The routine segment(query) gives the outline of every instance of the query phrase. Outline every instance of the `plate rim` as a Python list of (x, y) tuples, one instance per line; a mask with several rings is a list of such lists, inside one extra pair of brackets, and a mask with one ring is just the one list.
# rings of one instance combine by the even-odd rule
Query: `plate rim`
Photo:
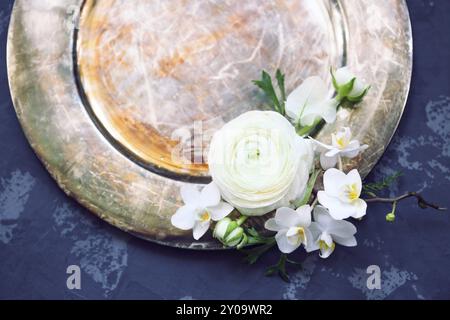
[[(24, 0), (17, 0), (14, 4), (8, 28), (7, 53), (6, 59), (7, 65), (8, 83), (12, 101), (19, 121), (23, 131), (35, 154), (62, 190), (70, 197), (74, 199), (89, 211), (114, 226), (137, 237), (160, 245), (179, 248), (197, 250), (220, 250), (225, 248), (216, 242), (212, 246), (210, 241), (202, 242), (185, 242), (178, 240), (168, 240), (166, 239), (160, 240), (154, 237), (150, 237), (137, 231), (124, 226), (121, 222), (113, 218), (103, 215), (98, 207), (87, 202), (68, 188), (66, 186), (54, 168), (52, 168), (34, 143), (33, 138), (26, 128), (26, 124), (21, 115), (21, 110), (19, 106), (17, 89), (15, 85), (12, 63), (15, 48), (13, 43), (14, 33), (14, 25), (17, 23), (16, 14), (17, 9)], [(381, 159), (383, 154), (391, 143), (394, 136), (397, 131), (407, 105), (410, 92), (413, 70), (413, 47), (414, 43), (412, 31), (412, 23), (410, 17), (409, 9), (406, 1), (402, 0), (400, 5), (404, 8), (404, 12), (406, 16), (407, 25), (404, 26), (407, 33), (409, 35), (407, 45), (409, 50), (407, 72), (408, 70), (408, 80), (404, 87), (405, 93), (405, 97), (402, 102), (401, 111), (386, 145), (381, 155), (371, 169), (372, 170)], [(339, 0), (331, 0), (339, 3)], [(72, 0), (76, 2), (81, 0)]]

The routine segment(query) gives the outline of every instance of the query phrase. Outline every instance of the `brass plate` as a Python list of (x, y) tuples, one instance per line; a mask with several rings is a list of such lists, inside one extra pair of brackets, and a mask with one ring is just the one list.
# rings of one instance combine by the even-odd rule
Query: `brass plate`
[[(250, 81), (258, 78), (262, 69), (272, 72), (278, 68), (286, 71), (288, 92), (313, 73), (328, 78), (329, 67), (347, 64), (373, 87), (358, 111), (339, 110), (337, 122), (322, 129), (317, 138), (325, 142), (337, 126), (349, 125), (359, 139), (370, 145), (363, 157), (345, 165), (358, 167), (365, 176), (381, 157), (400, 120), (408, 94), (412, 67), (412, 39), (408, 11), (404, 1), (340, 0), (219, 1), (93, 0), (44, 0), (36, 1), (16, 0), (10, 26), (8, 44), (8, 73), (15, 108), (28, 140), (48, 170), (66, 192), (103, 219), (122, 229), (149, 240), (176, 247), (202, 249), (215, 249), (221, 247), (209, 238), (194, 243), (190, 233), (174, 229), (170, 223), (170, 217), (181, 203), (178, 190), (183, 183), (204, 183), (208, 181), (207, 164), (198, 149), (207, 150), (210, 135), (226, 122), (245, 111), (264, 108), (264, 99)], [(187, 133), (196, 135), (200, 126), (204, 137), (199, 144), (183, 141), (181, 154), (179, 137)], [(195, 156), (196, 164), (185, 164), (183, 159)]]

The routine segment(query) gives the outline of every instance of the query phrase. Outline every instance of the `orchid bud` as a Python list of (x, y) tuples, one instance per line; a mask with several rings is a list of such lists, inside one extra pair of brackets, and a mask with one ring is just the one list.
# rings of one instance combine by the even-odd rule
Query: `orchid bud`
[(391, 212), (387, 214), (386, 217), (386, 221), (390, 222), (394, 222), (395, 220), (395, 214)]

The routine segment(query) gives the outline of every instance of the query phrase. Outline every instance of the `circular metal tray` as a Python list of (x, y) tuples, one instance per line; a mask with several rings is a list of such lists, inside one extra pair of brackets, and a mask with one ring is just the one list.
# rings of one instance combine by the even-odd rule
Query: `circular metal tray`
[(354, 111), (340, 109), (337, 122), (322, 129), (316, 138), (325, 141), (335, 128), (343, 125), (350, 126), (359, 139), (371, 146), (364, 156), (347, 163), (347, 167), (358, 167), (364, 177), (369, 172), (384, 152), (400, 120), (408, 94), (412, 67), (412, 38), (408, 11), (404, 1), (340, 0), (225, 1), (87, 0), (44, 0), (36, 1), (16, 0), (8, 38), (8, 73), (15, 109), (30, 144), (62, 189), (104, 220), (137, 236), (166, 245), (199, 249), (215, 249), (221, 247), (209, 237), (195, 243), (190, 233), (173, 229), (169, 219), (181, 203), (178, 190), (183, 183), (205, 183), (209, 181), (207, 164), (203, 155), (212, 134), (225, 123), (245, 111), (264, 108), (265, 100), (251, 81), (258, 78), (262, 69), (273, 73), (278, 68), (286, 72), (288, 92), (312, 74), (327, 78), (330, 67), (347, 66), (373, 87), (361, 107)]

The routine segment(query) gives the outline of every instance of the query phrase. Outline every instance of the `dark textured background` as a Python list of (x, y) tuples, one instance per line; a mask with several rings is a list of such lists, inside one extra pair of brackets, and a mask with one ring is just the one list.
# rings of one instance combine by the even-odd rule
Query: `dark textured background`
[[(285, 283), (278, 278), (268, 278), (263, 275), (263, 268), (277, 259), (275, 252), (253, 267), (242, 264), (240, 255), (235, 252), (192, 252), (163, 247), (142, 241), (115, 229), (95, 217), (64, 195), (38, 160), (23, 135), (12, 105), (8, 88), (5, 51), (9, 18), (13, 1), (1, 0), (0, 7), (0, 250), (0, 298), (117, 299), (311, 299), (337, 298), (356, 299), (450, 299), (450, 214), (418, 209), (413, 200), (400, 204), (398, 220), (393, 224), (386, 223), (385, 216), (390, 207), (379, 205), (371, 205), (365, 220), (357, 224), (359, 245), (355, 248), (338, 248), (330, 259), (323, 260), (314, 255), (307, 256), (303, 271), (293, 272), (291, 284)], [(450, 207), (450, 18), (450, 1), (444, 0), (408, 0), (414, 35), (414, 72), (411, 93), (403, 119), (393, 141), (385, 155), (368, 179), (373, 180), (398, 170), (404, 171), (404, 177), (387, 192), (393, 194), (409, 190), (420, 190), (431, 200)], [(66, 267), (73, 263), (82, 268), (82, 290), (69, 291), (66, 286)], [(366, 287), (366, 267), (373, 264), (379, 265), (382, 271), (382, 289), (370, 291)]]

